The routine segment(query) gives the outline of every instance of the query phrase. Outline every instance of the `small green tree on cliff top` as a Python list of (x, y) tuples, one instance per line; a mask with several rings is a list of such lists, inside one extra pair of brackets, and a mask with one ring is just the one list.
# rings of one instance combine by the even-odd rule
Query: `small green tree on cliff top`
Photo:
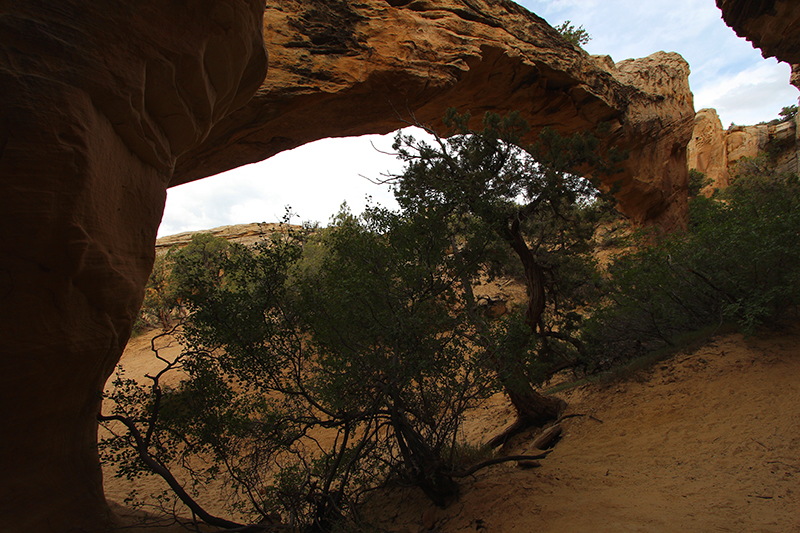
[(565, 39), (577, 47), (581, 47), (587, 44), (591, 39), (591, 37), (582, 25), (578, 27), (575, 27), (570, 20), (566, 20), (561, 24), (554, 27)]

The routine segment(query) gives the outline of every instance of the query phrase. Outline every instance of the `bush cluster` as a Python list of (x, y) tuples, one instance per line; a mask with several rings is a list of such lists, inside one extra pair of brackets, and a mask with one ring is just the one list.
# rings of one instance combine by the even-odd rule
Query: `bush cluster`
[(715, 324), (734, 323), (745, 333), (751, 333), (759, 326), (772, 323), (800, 304), (800, 186), (795, 175), (777, 175), (757, 159), (742, 162), (732, 186), (708, 198), (700, 196), (690, 201), (690, 222), (686, 231), (668, 235), (659, 235), (653, 232), (639, 233), (631, 251), (620, 255), (609, 267), (605, 294), (583, 333), (584, 342), (594, 348), (594, 364), (633, 357), (663, 345), (673, 344), (675, 338), (681, 334)]

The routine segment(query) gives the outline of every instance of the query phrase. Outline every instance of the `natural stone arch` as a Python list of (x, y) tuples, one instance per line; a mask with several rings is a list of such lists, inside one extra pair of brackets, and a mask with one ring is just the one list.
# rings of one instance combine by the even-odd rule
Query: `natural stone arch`
[[(679, 224), (685, 205), (685, 150), (694, 117), (685, 61), (671, 53), (614, 65), (608, 58), (592, 58), (563, 41), (543, 20), (506, 0), (373, 0), (363, 3), (287, 0), (271, 2), (265, 18), (257, 0), (122, 1), (113, 3), (31, 0), (5, 4), (0, 12), (0, 166), (4, 236), (0, 269), (0, 328), (4, 341), (0, 366), (3, 452), (0, 456), (0, 511), (6, 531), (106, 530), (114, 524), (104, 500), (95, 444), (99, 393), (127, 341), (153, 259), (155, 235), (163, 209), (166, 188), (261, 159), (321, 137), (388, 132), (400, 126), (406, 112), (436, 127), (448, 105), (472, 112), (521, 110), (536, 128), (549, 125), (570, 133), (608, 120), (613, 128), (607, 142), (631, 150), (622, 178), (621, 205), (636, 221)], [(262, 28), (271, 57), (272, 73), (262, 85), (266, 68)]]
[(607, 56), (593, 57), (567, 43), (541, 18), (510, 1), (465, 1), (461, 0), (342, 2), (282, 0), (269, 3), (264, 20), (265, 42), (270, 55), (270, 75), (247, 105), (219, 123), (203, 144), (179, 158), (171, 186), (184, 183), (259, 160), (320, 138), (391, 132), (413, 119), (439, 128), (447, 106), (470, 112), (479, 119), (484, 111), (521, 111), (533, 126), (531, 137), (544, 125), (568, 133), (590, 129), (602, 121), (613, 126), (607, 142), (630, 150), (624, 173), (614, 177), (623, 187), (618, 197), (622, 211), (639, 223), (658, 223), (670, 228), (680, 224), (685, 214), (685, 148), (690, 138), (695, 113), (688, 83), (689, 67), (679, 55), (660, 52), (644, 59), (614, 62)]

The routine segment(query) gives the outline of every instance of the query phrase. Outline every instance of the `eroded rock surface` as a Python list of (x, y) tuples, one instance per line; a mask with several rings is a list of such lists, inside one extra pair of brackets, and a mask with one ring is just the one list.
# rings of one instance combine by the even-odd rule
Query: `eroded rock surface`
[(703, 173), (710, 181), (710, 187), (723, 188), (730, 184), (726, 144), (726, 135), (716, 110), (712, 109), (703, 109), (697, 112), (692, 138), (688, 146), (687, 161), (690, 169), (695, 169)]
[(267, 64), (261, 36), (262, 4), (248, 0), (218, 0), (103, 2), (30, 0), (23, 2), (3, 2), (0, 11), (0, 168), (3, 239), (0, 255), (0, 336), (3, 340), (0, 361), (0, 450), (0, 530), (10, 532), (106, 531), (114, 522), (105, 502), (95, 443), (101, 389), (121, 354), (138, 309), (154, 255), (153, 245), (176, 158), (203, 140), (216, 122), (249, 99), (263, 80)]
[(612, 179), (624, 182), (619, 200), (622, 210), (637, 221), (677, 225), (685, 212), (685, 147), (691, 135), (694, 111), (688, 84), (688, 65), (676, 54), (657, 53), (649, 58), (615, 64), (609, 57), (591, 57), (567, 43), (540, 18), (512, 2), (476, 0), (338, 2), (282, 0), (269, 3), (264, 20), (265, 41), (270, 55), (270, 75), (252, 101), (216, 126), (205, 143), (181, 157), (171, 184), (180, 184), (259, 160), (319, 138), (389, 132), (416, 120), (443, 130), (441, 119), (449, 106), (479, 117), (486, 111), (521, 111), (537, 130), (550, 125), (568, 133), (592, 128), (604, 120), (613, 126), (607, 142), (631, 150), (624, 172)]
[(739, 36), (745, 38), (752, 43), (754, 47), (760, 48), (764, 57), (775, 57), (780, 60), (792, 64), (800, 64), (800, 3), (793, 0), (769, 0), (765, 1), (743, 0), (716, 0), (717, 7), (722, 11), (723, 19)]
[(800, 174), (800, 138), (798, 134), (798, 118), (778, 123), (769, 123), (750, 126), (733, 126), (727, 130), (723, 128), (715, 109), (703, 109), (697, 113), (692, 140), (688, 146), (688, 166), (705, 174), (711, 181), (705, 191), (709, 193), (715, 188), (723, 188), (729, 185), (731, 179), (736, 175), (738, 163), (744, 158), (765, 157), (770, 165), (774, 165), (776, 172)]

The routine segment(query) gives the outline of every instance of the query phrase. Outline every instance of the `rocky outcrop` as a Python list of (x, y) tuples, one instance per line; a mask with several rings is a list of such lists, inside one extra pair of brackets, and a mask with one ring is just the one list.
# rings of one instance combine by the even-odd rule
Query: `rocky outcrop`
[(686, 146), (691, 138), (694, 119), (693, 99), (688, 84), (689, 66), (679, 54), (659, 52), (642, 59), (621, 61), (615, 65), (619, 79), (637, 90), (637, 96), (632, 98), (616, 134), (611, 136), (607, 143), (628, 150), (629, 156), (623, 172), (608, 179), (608, 183), (615, 183), (621, 187), (620, 192), (616, 194), (619, 210), (630, 217), (635, 224), (656, 223), (667, 231), (681, 226), (686, 222), (687, 202)]
[(0, 350), (0, 435), (0, 503), (1, 531), (14, 532), (106, 531), (114, 521), (105, 502), (96, 448), (99, 394), (126, 344), (154, 258), (153, 246), (175, 160), (204, 139), (216, 122), (250, 98), (266, 76), (266, 57), (261, 35), (263, 4), (254, 0), (217, 0), (105, 2), (31, 0), (23, 2), (4, 2), (0, 14), (0, 149), (2, 243), (0, 257)]
[(728, 170), (728, 157), (726, 143), (726, 134), (715, 109), (701, 109), (696, 115), (693, 134), (687, 148), (687, 161), (690, 169), (695, 169), (703, 173), (710, 181), (710, 188), (723, 188), (728, 186), (730, 182), (730, 176)]
[[(261, 159), (320, 137), (389, 131), (412, 119), (438, 126), (447, 106), (470, 112), (521, 110), (536, 128), (551, 125), (567, 133), (610, 123), (604, 142), (630, 150), (624, 171), (611, 180), (621, 180), (620, 206), (637, 221), (677, 225), (683, 216), (686, 181), (685, 150), (694, 117), (686, 63), (674, 53), (613, 64), (608, 58), (593, 58), (568, 44), (540, 18), (505, 0), (373, 0), (363, 1), (283, 0), (271, 2), (263, 18), (264, 3), (253, 0), (124, 0), (108, 2), (30, 0), (4, 3), (0, 15), (0, 176), (3, 181), (0, 214), (4, 226), (0, 273), (2, 356), (0, 360), (3, 452), (0, 456), (0, 513), (3, 531), (103, 531), (114, 524), (103, 498), (95, 441), (99, 395), (128, 338), (154, 256), (153, 246), (168, 187)], [(272, 59), (273, 71), (262, 86), (266, 68), (265, 41)]]
[[(207, 233), (219, 238), (223, 238), (230, 242), (247, 246), (252, 246), (268, 239), (273, 233), (285, 231), (287, 226), (279, 223), (250, 223), (225, 226), (205, 230), (184, 232), (156, 239), (155, 247), (157, 255), (165, 253), (172, 247), (180, 248), (187, 245), (191, 240), (193, 236), (202, 233)], [(289, 226), (293, 230), (299, 230), (301, 226)]]
[(800, 3), (793, 0), (770, 0), (764, 1), (742, 0), (716, 0), (717, 7), (721, 9), (723, 18), (728, 25), (741, 37), (745, 38), (752, 43), (754, 47), (760, 48), (764, 57), (774, 57), (790, 64), (800, 64)]
[(509, 1), (439, 0), (345, 2), (280, 0), (269, 4), (264, 19), (265, 39), (270, 56), (270, 75), (252, 101), (216, 126), (205, 143), (180, 158), (171, 185), (176, 185), (240, 166), (323, 137), (387, 133), (416, 120), (442, 130), (442, 117), (449, 106), (479, 117), (486, 111), (520, 110), (534, 127), (532, 135), (543, 126), (553, 126), (566, 133), (590, 129), (602, 121), (612, 125), (607, 144), (618, 144), (631, 152), (623, 173), (612, 178), (623, 182), (619, 205), (636, 221), (675, 225), (685, 210), (680, 196), (685, 186), (685, 146), (690, 138), (694, 112), (687, 80), (688, 66), (679, 55), (660, 53), (642, 60), (628, 60), (615, 65), (609, 57), (591, 57), (567, 43), (540, 18)]
[(744, 158), (765, 157), (778, 173), (792, 173), (800, 175), (800, 138), (798, 134), (798, 116), (788, 121), (761, 124), (753, 126), (733, 126), (725, 131), (714, 109), (703, 109), (697, 113), (692, 140), (688, 146), (687, 162), (690, 169), (696, 169), (705, 174), (711, 181), (706, 190), (708, 193), (715, 188), (723, 188), (730, 184), (731, 178), (735, 176), (737, 163)]

